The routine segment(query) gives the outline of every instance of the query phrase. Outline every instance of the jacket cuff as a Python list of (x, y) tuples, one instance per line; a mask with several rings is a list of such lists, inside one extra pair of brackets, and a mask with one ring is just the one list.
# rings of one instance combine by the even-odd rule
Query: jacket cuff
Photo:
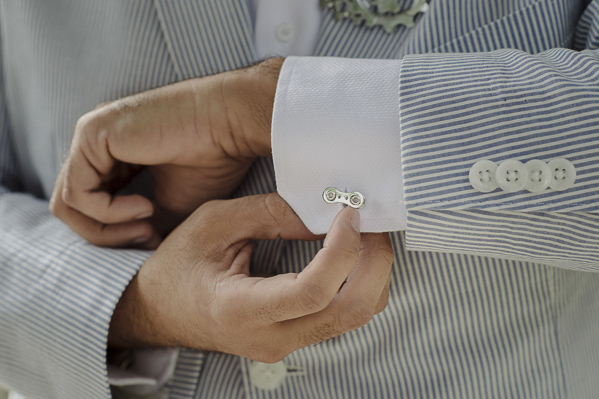
[(3, 296), (10, 299), (2, 305), (2, 343), (11, 343), (2, 354), (7, 360), (3, 364), (3, 376), (25, 394), (40, 395), (46, 390), (45, 396), (69, 399), (86, 397), (111, 398), (106, 360), (109, 323), (116, 305), (129, 282), (149, 256), (149, 252), (100, 248), (84, 242), (65, 226), (47, 215), (47, 204), (22, 195), (11, 194), (0, 201), (0, 213), (6, 218), (4, 229), (0, 229), (0, 248), (6, 267), (3, 280), (8, 290)]
[[(411, 249), (477, 254), (532, 261), (568, 267), (596, 269), (599, 252), (599, 222), (595, 216), (599, 210), (598, 169), (589, 166), (599, 164), (599, 90), (596, 81), (599, 65), (595, 54), (558, 49), (535, 56), (514, 50), (472, 54), (436, 54), (405, 57), (400, 74), (400, 115), (405, 195), (408, 214), (407, 246)], [(560, 190), (548, 188), (532, 192), (526, 186), (513, 192), (501, 186), (490, 191), (477, 189), (470, 179), (470, 172), (477, 162), (485, 160), (498, 165), (524, 165), (533, 159), (545, 165), (556, 159), (567, 159), (577, 175), (576, 181)], [(506, 175), (490, 172), (498, 182)]]

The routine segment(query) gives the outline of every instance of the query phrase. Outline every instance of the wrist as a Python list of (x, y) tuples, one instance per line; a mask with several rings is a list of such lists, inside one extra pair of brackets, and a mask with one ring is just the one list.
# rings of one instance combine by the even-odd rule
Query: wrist
[(143, 332), (148, 318), (146, 309), (141, 300), (142, 296), (139, 287), (137, 275), (129, 284), (123, 293), (115, 309), (110, 323), (108, 337), (108, 344), (109, 348), (134, 348), (138, 347), (151, 346), (151, 341)]
[(272, 152), (271, 141), (271, 126), (274, 102), (279, 74), (284, 61), (284, 58), (271, 58), (244, 70), (240, 73), (234, 75), (237, 80), (234, 86), (239, 89), (236, 94), (238, 109), (244, 109), (249, 110), (244, 118), (238, 112), (233, 118), (233, 128), (240, 133), (239, 139), (247, 148), (252, 156), (271, 156)]
[[(159, 250), (147, 260), (125, 290), (115, 309), (109, 328), (108, 341), (108, 347), (114, 349), (146, 348), (159, 347), (187, 347), (199, 350), (211, 350), (210, 339), (206, 332), (206, 318), (202, 318), (197, 323), (196, 299), (192, 293), (197, 287), (193, 284), (188, 291), (183, 284), (171, 284), (182, 279), (172, 277), (172, 270), (164, 269), (165, 264)], [(178, 291), (188, 293), (181, 295), (175, 295)]]
[(165, 323), (162, 323), (153, 303), (153, 299), (158, 293), (151, 289), (154, 284), (148, 284), (147, 277), (140, 271), (130, 283), (119, 300), (112, 317), (109, 328), (108, 341), (108, 347), (120, 349), (125, 348), (158, 347), (178, 346), (163, 327)]

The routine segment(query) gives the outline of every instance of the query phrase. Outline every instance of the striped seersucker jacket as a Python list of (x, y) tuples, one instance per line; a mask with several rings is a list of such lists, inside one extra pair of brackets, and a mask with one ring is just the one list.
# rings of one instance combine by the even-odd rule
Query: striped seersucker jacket
[[(184, 398), (301, 398), (308, 399), (395, 398), (597, 398), (599, 392), (599, 278), (599, 250), (599, 52), (599, 0), (432, 0), (430, 9), (413, 29), (400, 28), (392, 34), (334, 19), (329, 11), (324, 11), (315, 55), (364, 58), (403, 58), (400, 85), (402, 152), (409, 223), (407, 234), (392, 233), (396, 254), (389, 307), (362, 329), (291, 354), (285, 361), (290, 372), (277, 390), (261, 390), (252, 383), (249, 360), (223, 354), (181, 350), (174, 376), (157, 397)], [(238, 68), (254, 61), (251, 20), (245, 0), (130, 0), (116, 1), (70, 0), (0, 0), (0, 383), (32, 398), (110, 398), (106, 367), (106, 335), (113, 308), (127, 284), (150, 253), (99, 248), (86, 243), (49, 214), (47, 201), (78, 117), (103, 102), (181, 80)], [(575, 165), (579, 177), (573, 189), (532, 198), (522, 193), (485, 196), (472, 190), (463, 176), (475, 159), (548, 159), (565, 157)], [(269, 272), (298, 271), (309, 262), (321, 244), (279, 241), (258, 243), (253, 258), (256, 267)], [(275, 191), (271, 159), (257, 161), (237, 195)]]

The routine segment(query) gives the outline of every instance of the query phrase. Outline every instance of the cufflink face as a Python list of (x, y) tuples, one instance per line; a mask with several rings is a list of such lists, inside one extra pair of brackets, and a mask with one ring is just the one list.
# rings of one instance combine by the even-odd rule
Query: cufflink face
[(333, 187), (327, 187), (323, 192), (323, 200), (328, 204), (335, 204), (340, 203), (351, 207), (355, 209), (359, 209), (363, 207), (365, 203), (365, 198), (362, 194), (358, 192), (354, 192), (346, 193), (339, 190)]

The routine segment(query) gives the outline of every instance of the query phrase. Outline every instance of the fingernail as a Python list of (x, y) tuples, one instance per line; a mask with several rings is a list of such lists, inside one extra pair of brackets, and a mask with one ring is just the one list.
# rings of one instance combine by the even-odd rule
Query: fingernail
[(139, 215), (135, 218), (136, 220), (145, 219), (151, 216), (152, 216), (152, 212), (145, 212), (147, 213), (143, 213)]
[(352, 209), (349, 216), (350, 222), (355, 231), (359, 232), (360, 234), (360, 213), (357, 211)]
[(145, 243), (149, 241), (149, 238), (147, 237), (139, 237), (135, 239), (130, 243), (133, 245), (139, 245)]

